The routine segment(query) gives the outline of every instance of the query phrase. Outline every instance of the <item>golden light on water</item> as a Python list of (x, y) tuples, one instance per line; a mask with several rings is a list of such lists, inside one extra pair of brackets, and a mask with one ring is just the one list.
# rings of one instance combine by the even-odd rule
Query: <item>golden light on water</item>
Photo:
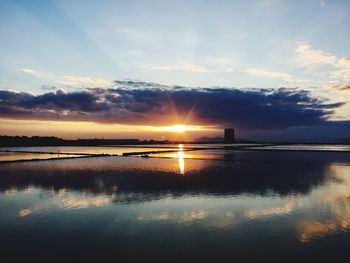
[(183, 145), (181, 144), (179, 144), (179, 150), (177, 154), (177, 158), (178, 158), (180, 174), (183, 175), (184, 175), (185, 171), (185, 165), (184, 156)]

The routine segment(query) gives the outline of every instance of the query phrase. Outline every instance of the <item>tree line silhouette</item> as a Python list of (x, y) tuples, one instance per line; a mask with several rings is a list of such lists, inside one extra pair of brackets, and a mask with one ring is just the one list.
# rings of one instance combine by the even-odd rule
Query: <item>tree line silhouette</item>
[(31, 146), (87, 146), (106, 145), (139, 144), (141, 140), (135, 139), (89, 139), (67, 140), (60, 138), (52, 136), (34, 136), (30, 137), (24, 136), (0, 136), (0, 147), (8, 147)]

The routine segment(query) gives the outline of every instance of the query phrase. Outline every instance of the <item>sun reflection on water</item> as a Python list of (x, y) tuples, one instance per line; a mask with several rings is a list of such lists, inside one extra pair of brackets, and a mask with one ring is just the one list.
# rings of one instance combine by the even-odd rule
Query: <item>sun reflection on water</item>
[(185, 165), (184, 156), (183, 145), (181, 144), (178, 145), (179, 149), (179, 150), (177, 154), (177, 158), (178, 158), (180, 174), (183, 175), (184, 175), (185, 171)]

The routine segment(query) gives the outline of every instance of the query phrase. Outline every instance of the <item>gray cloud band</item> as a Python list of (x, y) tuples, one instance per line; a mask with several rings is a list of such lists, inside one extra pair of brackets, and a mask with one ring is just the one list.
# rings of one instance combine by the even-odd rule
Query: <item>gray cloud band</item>
[(100, 88), (90, 88), (67, 93), (61, 90), (54, 92), (49, 92), (39, 95), (33, 95), (29, 93), (0, 90), (0, 116), (5, 117), (21, 119), (66, 120), (90, 121), (106, 123), (145, 124), (152, 125), (169, 123), (174, 116), (181, 121), (189, 118), (191, 122), (219, 125), (234, 125), (241, 128), (266, 129), (284, 128), (294, 126), (306, 126), (326, 124), (335, 109), (343, 105), (343, 103), (328, 103), (323, 99), (313, 97), (308, 91), (302, 91), (294, 89), (281, 88), (277, 90), (266, 89), (243, 90), (232, 88), (198, 88), (172, 87), (141, 82), (122, 82), (118, 81), (115, 88), (104, 89)]

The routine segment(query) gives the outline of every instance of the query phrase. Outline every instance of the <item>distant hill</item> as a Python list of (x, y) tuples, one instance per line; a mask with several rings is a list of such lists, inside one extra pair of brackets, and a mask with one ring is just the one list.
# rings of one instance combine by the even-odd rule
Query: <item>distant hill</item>
[[(224, 140), (224, 138), (220, 137), (209, 137), (203, 136), (205, 137), (201, 137), (193, 140), (195, 141), (193, 142), (202, 143), (222, 143)], [(236, 139), (235, 142), (238, 143), (254, 143), (257, 141), (253, 141), (244, 139)]]

